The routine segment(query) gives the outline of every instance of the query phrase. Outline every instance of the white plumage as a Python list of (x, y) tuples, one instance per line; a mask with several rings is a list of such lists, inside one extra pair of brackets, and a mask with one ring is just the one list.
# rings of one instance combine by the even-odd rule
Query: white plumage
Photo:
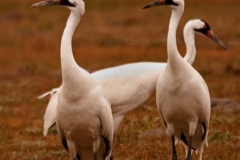
[[(109, 98), (112, 109), (114, 124), (114, 129), (116, 130), (120, 124), (125, 115), (132, 110), (136, 108), (146, 101), (156, 90), (157, 80), (160, 74), (166, 66), (166, 63), (146, 62), (140, 62), (136, 63), (131, 63), (109, 68), (104, 69), (94, 72), (91, 74), (103, 87), (107, 93)], [(58, 96), (57, 89), (53, 89), (55, 90), (48, 92), (40, 97), (42, 98), (50, 93), (54, 93), (49, 102), (46, 111), (44, 118), (44, 135), (46, 136), (49, 128), (54, 124), (55, 120), (56, 113), (55, 112), (57, 96)], [(187, 62), (191, 64), (195, 61), (196, 51), (194, 40), (194, 34), (190, 34), (193, 32), (193, 28), (189, 26), (194, 22), (190, 21), (184, 28), (184, 39), (186, 43), (187, 52), (184, 58)]]
[(57, 100), (56, 112), (56, 122), (60, 138), (66, 150), (70, 152), (72, 159), (91, 160), (89, 159), (99, 160), (103, 159), (106, 160), (110, 159), (111, 155), (114, 131), (113, 120), (109, 100), (104, 90), (88, 72), (82, 68), (78, 66), (74, 59), (71, 44), (73, 34), (79, 22), (85, 11), (85, 6), (83, 0), (50, 0), (42, 2), (33, 5), (33, 7), (37, 7), (51, 5), (62, 5), (67, 7), (72, 11), (68, 19), (67, 24), (62, 37), (61, 46), (61, 57), (62, 79), (62, 84), (58, 91), (58, 97), (54, 99)]
[[(209, 126), (211, 108), (210, 107), (210, 97), (207, 85), (199, 73), (188, 63), (181, 57), (178, 51), (176, 43), (176, 30), (184, 10), (184, 0), (158, 0), (145, 6), (144, 8), (148, 8), (160, 5), (170, 5), (172, 10), (172, 14), (169, 26), (167, 41), (167, 48), (168, 58), (167, 65), (159, 77), (157, 84), (156, 93), (157, 108), (163, 120), (172, 139), (173, 160), (177, 159), (174, 136), (183, 141), (188, 147), (187, 160), (191, 160), (191, 149), (195, 149), (199, 150), (200, 156), (200, 160), (202, 159), (203, 143), (207, 144), (207, 137)], [(209, 25), (202, 20), (195, 20), (188, 23), (184, 31), (185, 33), (189, 28), (191, 31), (187, 36), (186, 34), (185, 39), (192, 39), (191, 44), (194, 43), (194, 31), (204, 34), (210, 37), (222, 47), (226, 49), (224, 45), (220, 42), (210, 29)]]

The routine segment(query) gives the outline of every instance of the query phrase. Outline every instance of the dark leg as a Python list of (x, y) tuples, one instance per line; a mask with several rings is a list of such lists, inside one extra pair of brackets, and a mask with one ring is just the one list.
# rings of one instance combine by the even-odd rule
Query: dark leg
[(98, 152), (94, 153), (94, 160), (97, 160), (98, 158)]
[(112, 157), (111, 155), (110, 160), (113, 160), (113, 156)]
[(191, 160), (191, 155), (192, 141), (192, 136), (190, 136), (189, 145), (188, 144), (189, 149), (188, 150), (188, 154), (186, 160)]
[[(112, 150), (112, 154), (111, 152), (110, 160), (113, 160), (113, 148)], [(115, 134), (114, 132), (113, 141), (114, 143), (115, 138)]]
[(171, 136), (172, 142), (172, 160), (177, 160), (178, 159), (176, 151), (175, 142), (175, 137), (173, 136)]
[(80, 156), (81, 155), (77, 154), (77, 160), (81, 160)]

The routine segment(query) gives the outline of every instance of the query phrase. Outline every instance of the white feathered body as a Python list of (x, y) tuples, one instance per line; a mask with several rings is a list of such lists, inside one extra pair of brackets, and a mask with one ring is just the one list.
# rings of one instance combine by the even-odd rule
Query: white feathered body
[(43, 135), (46, 136), (47, 136), (48, 130), (51, 126), (55, 124), (57, 111), (56, 112), (57, 104), (58, 92), (56, 92), (60, 89), (58, 87), (57, 91), (53, 90), (50, 92), (49, 93), (51, 94), (51, 98), (46, 109), (46, 112), (44, 116), (44, 126)]
[(112, 149), (114, 131), (113, 120), (109, 100), (104, 90), (89, 73), (77, 64), (74, 58), (72, 50), (72, 37), (79, 22), (85, 11), (85, 6), (83, 0), (73, 2), (75, 3), (74, 7), (69, 7), (71, 13), (69, 17), (62, 37), (60, 54), (61, 60), (62, 80), (62, 84), (59, 90), (57, 101), (56, 116), (56, 122), (60, 138), (65, 149), (70, 152), (70, 156), (74, 159), (80, 156), (80, 160), (88, 160), (93, 158), (97, 153), (100, 160), (102, 159), (107, 160), (110, 158)]
[[(157, 106), (160, 113), (165, 123), (166, 123), (168, 132), (172, 135), (174, 135), (179, 139), (181, 139), (181, 134), (183, 134), (188, 142), (189, 140), (189, 133), (193, 133), (192, 148), (197, 149), (201, 149), (204, 141), (207, 143), (207, 130), (205, 134), (204, 129), (202, 122), (206, 125), (205, 131), (208, 129), (210, 117), (210, 98), (208, 89), (206, 84), (203, 79), (200, 75), (190, 64), (183, 60), (179, 61), (173, 65), (168, 64), (166, 68), (161, 75), (158, 80), (157, 87)], [(204, 133), (206, 136), (204, 137)]]
[(113, 118), (114, 122), (114, 129), (116, 130), (120, 124), (124, 116), (130, 111), (138, 107), (150, 97), (155, 91), (158, 77), (161, 71), (161, 68), (163, 68), (167, 65), (160, 63), (136, 63), (132, 64), (109, 68), (104, 73), (104, 70), (101, 70), (92, 74), (95, 79), (98, 79), (99, 84), (104, 88), (109, 98), (112, 109)]
[[(93, 78), (97, 80), (102, 86), (105, 90), (109, 98), (112, 109), (114, 124), (114, 129), (116, 130), (120, 124), (125, 115), (130, 111), (136, 108), (146, 101), (156, 90), (157, 81), (159, 76), (166, 66), (166, 63), (146, 62), (138, 62), (136, 63), (131, 63), (109, 68), (103, 69), (92, 73)], [(184, 58), (188, 63), (193, 64), (196, 54), (194, 39), (194, 34), (188, 34), (193, 31), (185, 26), (184, 38), (187, 43), (187, 52)], [(48, 129), (55, 121), (55, 114), (51, 111), (54, 111), (56, 107), (52, 101), (56, 101), (55, 97), (59, 96), (57, 91), (50, 100), (46, 111), (44, 123), (44, 135), (46, 135)], [(46, 92), (43, 96), (47, 96)], [(53, 109), (47, 109), (51, 107)], [(53, 91), (48, 93), (53, 93)]]
[[(81, 159), (88, 159), (94, 156), (94, 148), (97, 152), (99, 143), (102, 147), (100, 147), (102, 151), (98, 155), (101, 160), (106, 151), (103, 149), (105, 146), (103, 138), (105, 138), (111, 141), (112, 144), (113, 134), (113, 122), (110, 104), (105, 92), (101, 86), (92, 77), (89, 73), (84, 70), (80, 68), (75, 68), (71, 71), (75, 77), (73, 79), (70, 72), (68, 77), (63, 82), (58, 92), (58, 96), (56, 120), (57, 125), (60, 137), (64, 137), (69, 141), (71, 141), (75, 143), (77, 149), (77, 153), (81, 155)], [(89, 155), (86, 156), (85, 152), (89, 151)]]
[[(104, 89), (108, 95), (112, 110), (114, 125), (114, 129), (116, 130), (120, 124), (126, 113), (136, 108), (148, 99), (156, 90), (156, 86), (158, 77), (162, 70), (166, 67), (166, 63), (141, 62), (137, 63), (132, 63), (115, 67), (105, 69), (94, 72), (91, 74)], [(52, 95), (47, 107), (46, 112), (44, 118), (44, 135), (46, 136), (49, 128), (55, 123), (56, 115), (57, 102), (57, 98), (59, 93), (58, 90), (60, 89), (56, 89), (43, 95), (44, 97), (48, 94)]]

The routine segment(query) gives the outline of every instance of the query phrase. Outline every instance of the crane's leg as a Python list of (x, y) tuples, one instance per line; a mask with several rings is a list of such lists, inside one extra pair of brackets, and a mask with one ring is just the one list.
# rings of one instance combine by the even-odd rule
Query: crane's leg
[(186, 160), (191, 160), (191, 155), (192, 141), (192, 136), (190, 136), (188, 147), (188, 154)]
[[(94, 140), (93, 143), (93, 150), (94, 156), (94, 160), (97, 160), (98, 158), (98, 152), (100, 144), (100, 138), (98, 138)], [(94, 134), (93, 137), (94, 138), (95, 138)]]
[(175, 142), (175, 137), (173, 136), (171, 136), (172, 142), (172, 160), (177, 160), (178, 159), (176, 151)]
[(81, 160), (81, 158), (79, 154), (77, 154), (76, 158), (77, 156), (77, 160)]
[(75, 143), (73, 141), (67, 140), (67, 144), (69, 149), (70, 156), (71, 156), (73, 160), (76, 160), (77, 158), (77, 149)]
[[(110, 160), (113, 160), (113, 150), (112, 148), (111, 157), (110, 155)], [(114, 131), (113, 141), (114, 143), (115, 137), (115, 133)]]
[(97, 160), (98, 158), (98, 152), (95, 152), (94, 155), (94, 160)]

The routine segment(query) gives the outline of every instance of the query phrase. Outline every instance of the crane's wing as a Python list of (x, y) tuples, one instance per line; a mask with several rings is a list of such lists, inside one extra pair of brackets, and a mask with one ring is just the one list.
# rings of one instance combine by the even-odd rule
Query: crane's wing
[(108, 68), (96, 71), (91, 74), (96, 80), (102, 80), (100, 79), (110, 78), (115, 77), (113, 78), (119, 77), (123, 77), (132, 76), (138, 73), (139, 73), (150, 70), (150, 71), (155, 70), (161, 70), (165, 68), (166, 67), (166, 63), (148, 62), (137, 62), (135, 63), (131, 63), (118, 66)]
[(105, 153), (103, 155), (104, 159), (109, 158), (110, 158), (112, 149), (113, 148), (113, 144), (114, 128), (112, 112), (111, 107), (109, 101), (107, 101), (105, 100), (109, 98), (107, 96), (105, 92), (105, 94), (104, 98), (100, 101), (102, 105), (103, 108), (100, 110), (99, 119), (101, 123), (101, 129), (103, 141), (105, 144)]
[(64, 133), (61, 129), (59, 125), (57, 124), (56, 124), (58, 132), (58, 134), (62, 143), (63, 146), (66, 151), (69, 152), (69, 147), (68, 146), (66, 137)]
[(51, 97), (57, 92), (59, 88), (55, 88), (50, 91), (45, 93), (38, 97), (38, 99), (41, 99), (49, 95), (51, 95)]
[(58, 89), (57, 87), (57, 89), (53, 89), (53, 90), (46, 93), (40, 96), (39, 99), (43, 98), (48, 95), (49, 95), (50, 93), (51, 97), (47, 106), (46, 111), (44, 117), (44, 126), (43, 135), (46, 136), (47, 136), (47, 135), (49, 128), (51, 128), (55, 123), (57, 105), (58, 91), (57, 93)]

